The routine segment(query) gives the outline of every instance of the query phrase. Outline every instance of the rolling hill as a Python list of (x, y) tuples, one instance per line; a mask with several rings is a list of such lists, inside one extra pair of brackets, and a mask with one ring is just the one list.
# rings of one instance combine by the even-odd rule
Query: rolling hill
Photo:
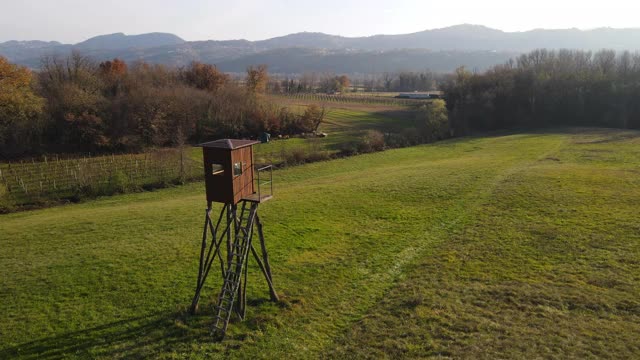
[(129, 49), (131, 48), (142, 49), (182, 44), (186, 42), (177, 36), (172, 34), (162, 33), (152, 33), (137, 35), (126, 35), (123, 33), (115, 33), (115, 34), (96, 36), (73, 46), (79, 50), (106, 50)]
[(230, 72), (243, 72), (249, 65), (262, 64), (268, 65), (269, 71), (276, 73), (292, 73), (319, 72), (355, 74), (360, 73), (378, 73), (405, 71), (423, 71), (428, 70), (441, 73), (452, 72), (458, 67), (464, 65), (476, 69), (485, 69), (493, 65), (503, 63), (518, 53), (483, 51), (434, 51), (422, 49), (395, 50), (383, 51), (347, 51), (303, 48), (298, 47), (282, 49), (271, 50), (217, 62), (217, 66), (223, 71)]
[[(427, 69), (442, 72), (450, 71), (461, 65), (481, 70), (488, 66), (503, 62), (515, 54), (539, 48), (557, 49), (561, 48), (594, 50), (607, 49), (636, 51), (640, 49), (640, 29), (618, 29), (604, 28), (589, 30), (568, 29), (558, 30), (539, 29), (523, 32), (506, 32), (482, 26), (465, 24), (445, 28), (398, 35), (377, 35), (365, 37), (347, 37), (318, 33), (303, 32), (259, 41), (231, 40), (186, 41), (172, 34), (156, 33), (137, 35), (127, 35), (119, 33), (95, 37), (77, 44), (63, 44), (55, 42), (27, 41), (11, 41), (0, 44), (0, 55), (7, 57), (10, 61), (37, 68), (43, 55), (54, 54), (65, 54), (73, 50), (79, 50), (101, 60), (117, 57), (129, 61), (141, 60), (172, 65), (184, 65), (195, 60), (203, 62), (221, 64), (226, 71), (244, 71), (234, 64), (255, 64), (268, 63), (280, 73), (297, 73), (309, 71), (331, 71), (341, 73), (364, 73), (401, 70), (420, 71)], [(355, 70), (349, 63), (365, 64)], [(288, 56), (297, 57), (296, 64)], [(366, 66), (370, 60), (376, 65)]]

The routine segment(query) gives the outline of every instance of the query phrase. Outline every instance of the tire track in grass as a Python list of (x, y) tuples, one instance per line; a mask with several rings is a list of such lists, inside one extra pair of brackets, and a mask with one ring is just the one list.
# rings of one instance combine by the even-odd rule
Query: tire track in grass
[[(508, 158), (498, 161), (488, 159), (487, 164), (501, 169), (484, 180), (476, 181), (472, 189), (468, 189), (467, 193), (446, 209), (442, 209), (420, 232), (422, 234), (395, 255), (390, 266), (382, 271), (371, 272), (367, 266), (368, 262), (376, 263), (376, 257), (384, 257), (389, 254), (373, 255), (359, 263), (353, 271), (362, 275), (365, 279), (360, 281), (356, 289), (345, 289), (343, 298), (336, 302), (326, 302), (333, 313), (332, 318), (336, 319), (334, 323), (321, 325), (312, 321), (302, 325), (302, 330), (277, 329), (255, 348), (247, 349), (249, 354), (260, 357), (269, 348), (278, 348), (282, 355), (286, 354), (290, 357), (297, 358), (321, 357), (333, 348), (334, 344), (350, 326), (360, 319), (382, 299), (395, 285), (398, 280), (402, 278), (407, 267), (411, 265), (430, 248), (436, 247), (447, 239), (451, 232), (461, 231), (473, 218), (475, 213), (492, 193), (497, 186), (511, 176), (525, 169), (532, 164), (557, 150), (563, 142), (564, 137), (559, 137), (542, 149), (537, 149), (531, 158)], [(478, 177), (487, 170), (478, 169), (479, 174), (468, 176)], [(420, 211), (425, 209), (413, 206), (412, 211)], [(318, 332), (319, 325), (323, 328)], [(362, 289), (361, 293), (357, 289)]]
[[(580, 278), (572, 285), (566, 280), (584, 264), (565, 262), (562, 257), (572, 252), (559, 247), (563, 242), (548, 244), (536, 235), (546, 228), (533, 226), (529, 229), (524, 223), (539, 221), (547, 216), (541, 211), (554, 195), (549, 195), (530, 208), (508, 191), (519, 188), (521, 194), (546, 194), (547, 188), (532, 183), (532, 172), (545, 171), (549, 166), (542, 163), (553, 155), (564, 160), (574, 147), (569, 145), (575, 135), (564, 141), (554, 150), (534, 161), (514, 167), (497, 178), (476, 201), (462, 227), (464, 231), (451, 237), (457, 244), (425, 249), (421, 256), (434, 256), (433, 266), (423, 259), (412, 264), (409, 278), (389, 290), (390, 297), (382, 300), (325, 350), (336, 358), (372, 358), (427, 357), (514, 358), (536, 356), (584, 357), (605, 355), (611, 357), (633, 353), (633, 347), (626, 346), (638, 328), (631, 315), (638, 312), (632, 308), (617, 309), (606, 301), (619, 301), (617, 290), (608, 292), (609, 299), (604, 299), (605, 293), (592, 294), (594, 289), (584, 284)], [(600, 326), (613, 330), (627, 329), (627, 333), (614, 336), (603, 346), (607, 335), (596, 335), (591, 332)], [(557, 229), (567, 240), (575, 236), (572, 232), (581, 230), (583, 218), (572, 226)], [(565, 268), (558, 283), (549, 278), (559, 274), (540, 267), (553, 265)], [(565, 191), (570, 190), (551, 177), (548, 190)], [(576, 202), (577, 193), (569, 191), (566, 201)], [(520, 238), (520, 233), (534, 230), (533, 238)], [(634, 296), (630, 291), (621, 302), (626, 305)], [(593, 271), (600, 276), (601, 268), (593, 264)], [(561, 213), (572, 207), (559, 205)], [(569, 163), (564, 173), (573, 173)], [(532, 269), (523, 269), (530, 263), (537, 266)], [(532, 273), (541, 272), (542, 277), (531, 277)], [(550, 255), (546, 245), (555, 246)], [(491, 253), (489, 260), (483, 259), (483, 254)], [(577, 256), (587, 256), (581, 248)], [(546, 229), (553, 237), (557, 234), (551, 229)], [(595, 199), (611, 195), (600, 193)], [(597, 258), (589, 257), (589, 261), (599, 262)], [(562, 259), (554, 264), (554, 256)], [(437, 269), (440, 265), (446, 268), (441, 272)], [(541, 253), (531, 252), (531, 246)], [(571, 174), (578, 179), (584, 175)], [(508, 216), (519, 209), (519, 214)], [(555, 171), (566, 165), (557, 165)], [(588, 240), (590, 233), (582, 234)], [(612, 226), (606, 218), (602, 221)], [(498, 249), (507, 248), (504, 253)]]

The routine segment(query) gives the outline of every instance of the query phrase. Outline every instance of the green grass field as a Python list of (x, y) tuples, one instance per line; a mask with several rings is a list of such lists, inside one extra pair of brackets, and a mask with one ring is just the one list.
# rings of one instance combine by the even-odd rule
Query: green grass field
[[(255, 263), (250, 269), (248, 320), (231, 323), (226, 341), (214, 344), (207, 335), (213, 311), (206, 304), (198, 316), (186, 315), (195, 284), (205, 202), (202, 182), (177, 188), (99, 199), (93, 202), (0, 216), (0, 358), (48, 359), (53, 358), (406, 358), (639, 358), (640, 349), (640, 131), (572, 129), (519, 134), (500, 133), (305, 165), (275, 172), (276, 198), (261, 206), (276, 288), (282, 296), (281, 304), (268, 303), (268, 292)], [(203, 295), (204, 304), (213, 302), (221, 282), (213, 275)]]

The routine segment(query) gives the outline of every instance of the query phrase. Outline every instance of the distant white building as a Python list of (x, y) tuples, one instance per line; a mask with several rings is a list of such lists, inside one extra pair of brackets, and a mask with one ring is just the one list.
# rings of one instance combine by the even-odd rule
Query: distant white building
[(438, 99), (442, 97), (442, 96), (441, 92), (437, 92), (433, 91), (434, 92), (418, 92), (404, 93), (400, 93), (397, 97), (396, 95), (397, 98), (410, 99)]

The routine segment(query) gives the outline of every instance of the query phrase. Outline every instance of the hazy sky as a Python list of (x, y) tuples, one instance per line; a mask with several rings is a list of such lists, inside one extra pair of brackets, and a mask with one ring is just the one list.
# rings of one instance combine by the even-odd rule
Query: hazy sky
[(479, 24), (507, 31), (521, 31), (536, 28), (549, 28), (640, 27), (640, 0), (540, 0), (523, 2), (516, 0), (363, 0), (296, 0), (292, 1), (278, 0), (232, 0), (228, 1), (210, 0), (21, 0), (16, 1), (0, 0), (0, 42), (8, 40), (55, 40), (68, 43), (75, 43), (96, 35), (120, 32), (135, 34), (150, 32), (170, 32), (189, 40), (220, 39), (240, 39), (259, 40), (295, 32), (310, 31), (349, 36), (407, 33), (465, 23)]

